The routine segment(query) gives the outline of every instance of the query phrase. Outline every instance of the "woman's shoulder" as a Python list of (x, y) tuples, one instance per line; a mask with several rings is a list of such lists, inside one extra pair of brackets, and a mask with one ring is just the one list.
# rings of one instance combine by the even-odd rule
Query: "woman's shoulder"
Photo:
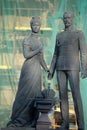
[(26, 35), (23, 41), (23, 44), (29, 44), (30, 42), (31, 36), (29, 34), (27, 37)]

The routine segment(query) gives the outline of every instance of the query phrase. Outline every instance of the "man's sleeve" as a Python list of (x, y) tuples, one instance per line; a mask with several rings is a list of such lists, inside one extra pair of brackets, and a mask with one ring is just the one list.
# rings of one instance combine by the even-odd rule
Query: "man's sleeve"
[(79, 34), (79, 43), (80, 55), (81, 67), (81, 71), (83, 75), (85, 75), (86, 78), (87, 76), (87, 46), (84, 35), (82, 31), (80, 31)]
[(50, 71), (51, 75), (52, 73), (52, 78), (53, 76), (55, 71), (57, 59), (57, 54), (58, 48), (57, 50), (57, 45), (58, 39), (57, 41), (57, 37), (56, 35), (56, 40), (54, 52), (53, 57), (51, 62)]

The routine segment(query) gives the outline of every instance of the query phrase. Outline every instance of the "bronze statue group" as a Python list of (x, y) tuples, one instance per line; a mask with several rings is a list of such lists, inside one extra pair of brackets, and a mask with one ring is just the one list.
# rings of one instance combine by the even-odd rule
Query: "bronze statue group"
[(63, 15), (63, 20), (65, 28), (64, 31), (57, 34), (56, 39), (54, 52), (50, 67), (49, 69), (48, 69), (44, 59), (43, 52), (43, 46), (39, 36), (39, 33), (41, 25), (41, 21), (39, 17), (32, 17), (30, 24), (32, 30), (31, 34), (26, 37), (25, 38), (23, 44), (23, 54), (25, 58), (25, 59), (24, 63), (22, 67), (19, 81), (18, 88), (14, 103), (13, 104), (12, 112), (10, 120), (7, 125), (7, 127), (36, 127), (36, 123), (39, 116), (39, 112), (38, 111), (34, 106), (35, 98), (39, 95), (41, 91), (42, 81), (41, 74), (42, 76), (41, 67), (41, 65), (44, 69), (48, 74), (48, 80), (51, 80), (53, 77), (56, 70), (56, 75), (58, 83), (59, 94), (60, 102), (61, 115), (62, 119), (62, 123), (60, 128), (56, 128), (59, 130), (69, 130), (69, 111), (68, 94), (68, 90), (67, 92), (68, 86), (68, 82), (69, 82), (72, 94), (76, 116), (78, 128), (78, 130), (84, 130), (84, 125), (83, 108), (81, 96), (80, 91), (80, 73), (79, 73), (81, 70), (81, 77), (86, 79), (87, 75), (87, 46), (85, 42), (85, 38), (83, 32), (79, 30), (74, 29), (73, 24), (73, 20), (74, 16), (72, 12), (65, 12)]

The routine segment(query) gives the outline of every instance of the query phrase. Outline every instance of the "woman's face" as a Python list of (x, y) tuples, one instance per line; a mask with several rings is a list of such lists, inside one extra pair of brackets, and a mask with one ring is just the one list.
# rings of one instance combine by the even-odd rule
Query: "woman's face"
[(32, 32), (37, 33), (39, 32), (40, 28), (40, 24), (39, 23), (35, 23), (31, 25)]

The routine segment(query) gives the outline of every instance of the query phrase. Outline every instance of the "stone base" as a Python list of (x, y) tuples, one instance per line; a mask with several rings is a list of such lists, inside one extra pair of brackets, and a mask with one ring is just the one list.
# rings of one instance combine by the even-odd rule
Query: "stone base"
[[(1, 128), (0, 130), (38, 130), (40, 129), (31, 128), (22, 127), (18, 128)], [(75, 128), (71, 128), (68, 130), (78, 130)], [(56, 128), (54, 129), (49, 128), (48, 130), (56, 130)], [(42, 128), (39, 130), (43, 130)], [(45, 130), (47, 130), (47, 129), (43, 129)], [(42, 126), (41, 125), (41, 127), (42, 127)], [(39, 126), (39, 128), (40, 128), (40, 127)], [(43, 126), (43, 128), (44, 128), (44, 127)]]
[(37, 121), (36, 130), (49, 130), (50, 126), (51, 126), (51, 122), (49, 118), (47, 113), (42, 113), (38, 120)]
[(5, 128), (1, 128), (0, 130), (35, 130), (35, 128), (22, 127), (20, 127), (16, 128), (12, 127), (7, 128), (9, 127)]
[(36, 130), (49, 130), (49, 125), (51, 124), (44, 123), (40, 122), (42, 123), (39, 122), (39, 124), (37, 124)]

